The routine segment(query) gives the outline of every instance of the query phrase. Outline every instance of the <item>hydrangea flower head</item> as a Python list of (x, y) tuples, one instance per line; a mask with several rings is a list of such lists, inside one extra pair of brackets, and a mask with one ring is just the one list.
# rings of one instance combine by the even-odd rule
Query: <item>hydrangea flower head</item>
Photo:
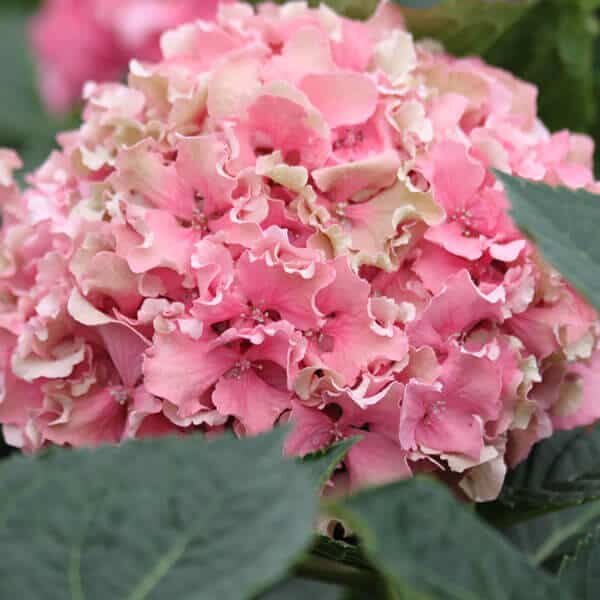
[(332, 480), (340, 491), (426, 472), (439, 475), (477, 502), (497, 497), (508, 468), (524, 458), (534, 443), (558, 430), (591, 423), (600, 418), (598, 317), (511, 223), (506, 195), (490, 168), (553, 184), (599, 191), (591, 170), (592, 142), (566, 131), (551, 135), (536, 117), (536, 88), (476, 59), (455, 59), (430, 42), (415, 43), (394, 6), (383, 3), (371, 20), (360, 24), (298, 2), (282, 5), (221, 4), (216, 22), (196, 21), (164, 34), (161, 61), (132, 63), (127, 84), (87, 84), (83, 126), (59, 137), (61, 150), (53, 153), (20, 193), (11, 179), (19, 159), (7, 150), (0, 155), (0, 191), (4, 217), (1, 239), (0, 343), (2, 366), (1, 420), (6, 441), (30, 453), (46, 445), (95, 446), (138, 437), (233, 430), (239, 435), (256, 435), (288, 420), (292, 424), (285, 452), (302, 456), (346, 437), (362, 436)]

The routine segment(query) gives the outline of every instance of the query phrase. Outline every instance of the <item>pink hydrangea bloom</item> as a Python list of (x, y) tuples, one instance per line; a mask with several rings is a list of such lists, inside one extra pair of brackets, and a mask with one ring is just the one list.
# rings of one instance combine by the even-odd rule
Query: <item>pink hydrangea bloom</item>
[(31, 178), (22, 194), (11, 180), (19, 159), (10, 151), (0, 153), (0, 196), (4, 216), (1, 234), (0, 355), (2, 362), (0, 416), (6, 441), (29, 453), (49, 444), (92, 446), (138, 437), (199, 431), (212, 434), (231, 428), (239, 435), (254, 435), (290, 420), (292, 429), (285, 450), (301, 456), (349, 436), (362, 435), (331, 482), (343, 490), (426, 472), (435, 473), (477, 502), (497, 497), (507, 470), (525, 457), (534, 443), (558, 429), (590, 424), (600, 419), (598, 317), (511, 223), (505, 193), (489, 167), (548, 183), (597, 189), (591, 170), (592, 142), (567, 132), (551, 135), (536, 117), (536, 89), (475, 59), (455, 59), (427, 43), (415, 43), (395, 8), (384, 3), (368, 23), (349, 22), (330, 11), (293, 3), (282, 6), (221, 5), (215, 22), (188, 23), (163, 35), (161, 61), (132, 63), (127, 84), (87, 85), (83, 126), (59, 136), (61, 146)]
[(83, 87), (87, 81), (103, 82), (119, 79), (125, 72), (130, 59), (156, 60), (160, 58), (159, 38), (164, 31), (194, 19), (213, 19), (218, 3), (232, 0), (45, 0), (43, 7), (31, 24), (31, 39), (39, 65), (41, 93), (48, 108), (55, 112), (65, 112), (80, 100)]

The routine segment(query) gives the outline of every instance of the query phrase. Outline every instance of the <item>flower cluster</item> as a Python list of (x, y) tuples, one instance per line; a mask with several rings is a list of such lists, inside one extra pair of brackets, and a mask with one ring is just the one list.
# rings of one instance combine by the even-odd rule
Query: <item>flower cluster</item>
[(524, 458), (534, 443), (559, 429), (588, 424), (600, 417), (597, 315), (541, 257), (510, 221), (506, 196), (490, 167), (534, 180), (599, 191), (591, 172), (592, 142), (564, 131), (551, 136), (536, 117), (536, 88), (476, 59), (454, 59), (431, 41), (414, 43), (394, 5), (383, 3), (368, 23), (345, 20), (326, 8), (310, 9), (303, 3), (253, 7), (238, 3), (221, 5), (215, 22), (188, 23), (162, 36), (162, 62), (132, 63), (127, 84), (86, 85), (84, 125), (59, 137), (60, 147), (30, 179), (22, 195), (10, 179), (19, 159), (7, 150), (0, 157), (0, 186), (2, 203), (0, 323), (2, 374), (0, 416), (6, 441), (29, 452), (48, 444), (91, 446), (145, 436), (200, 431), (212, 435), (231, 428), (239, 435), (254, 435), (290, 420), (286, 452), (301, 456), (350, 436), (361, 436), (332, 480), (340, 491), (426, 471), (437, 474), (475, 501), (496, 497), (508, 468)]
[(31, 40), (40, 68), (40, 89), (47, 107), (54, 112), (65, 112), (80, 100), (83, 86), (88, 80), (101, 81), (118, 80), (126, 71), (129, 60), (133, 58), (151, 61), (160, 59), (159, 36), (166, 30), (195, 19), (213, 19), (219, 0), (46, 0), (42, 8), (31, 24)]

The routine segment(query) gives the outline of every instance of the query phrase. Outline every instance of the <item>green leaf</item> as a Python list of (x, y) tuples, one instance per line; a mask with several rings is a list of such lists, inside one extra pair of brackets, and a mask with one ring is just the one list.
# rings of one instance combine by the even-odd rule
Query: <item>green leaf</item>
[(335, 540), (325, 536), (318, 536), (311, 550), (313, 555), (336, 561), (351, 566), (364, 569), (372, 568), (366, 556), (359, 546)]
[(11, 8), (27, 10), (37, 9), (40, 4), (41, 0), (3, 0), (2, 8), (5, 9), (10, 7)]
[(424, 597), (463, 600), (530, 600), (556, 598), (567, 600), (570, 596), (561, 591), (556, 580), (533, 568), (526, 559), (497, 533), (451, 496), (445, 486), (425, 479), (417, 478), (366, 491), (332, 508), (333, 512), (349, 522), (362, 539), (374, 563), (398, 586), (407, 585), (425, 594)]
[[(361, 436), (355, 436), (335, 443), (324, 449), (304, 457), (300, 460), (305, 466), (305, 470), (310, 472), (317, 488), (322, 487), (329, 480), (335, 469), (342, 461), (352, 446), (360, 440)], [(325, 469), (323, 464), (327, 464)]]
[[(284, 460), (282, 454), (283, 430), (262, 437), (237, 441), (227, 437), (208, 443), (196, 436), (145, 441), (91, 451), (52, 450), (45, 458), (11, 458), (0, 467), (0, 480), (3, 491), (0, 502), (0, 598), (39, 598), (42, 589), (44, 600), (126, 600), (141, 600), (170, 597), (185, 600), (241, 599), (282, 578), (291, 564), (308, 545), (316, 512), (314, 473), (299, 462)], [(330, 469), (330, 458), (323, 457), (322, 469)]]
[(394, 0), (395, 3), (403, 7), (420, 9), (429, 8), (439, 5), (443, 0)]
[(324, 0), (323, 3), (328, 5), (340, 14), (355, 19), (365, 19), (372, 15), (376, 8), (379, 0)]
[(534, 183), (499, 172), (495, 173), (503, 184), (512, 204), (512, 213), (517, 224), (531, 236), (541, 250), (547, 260), (555, 266), (596, 308), (600, 309), (600, 245), (597, 238), (600, 227), (600, 196), (581, 190), (574, 191), (560, 187), (553, 187), (540, 183)]
[(527, 461), (523, 463), (509, 476), (499, 499), (494, 502), (478, 505), (479, 514), (497, 526), (503, 527), (525, 521), (543, 514), (597, 500), (600, 490), (600, 482), (594, 473), (600, 466), (600, 427), (596, 427), (557, 432), (550, 438), (535, 446)]
[[(592, 428), (583, 428), (566, 432), (557, 432), (550, 438), (536, 445), (527, 460), (510, 476), (501, 496), (496, 502), (479, 506), (480, 513), (498, 525), (522, 520), (536, 514), (535, 508), (542, 513), (545, 490), (575, 490), (584, 486), (585, 482), (597, 484), (586, 478), (586, 474), (597, 471), (600, 465), (600, 425)], [(592, 525), (600, 520), (600, 501), (592, 504), (561, 510), (510, 527), (506, 532), (510, 540), (540, 563), (572, 550), (574, 544)], [(537, 497), (539, 504), (531, 510)]]
[(344, 593), (344, 588), (335, 585), (297, 578), (293, 578), (279, 584), (266, 593), (260, 596), (260, 600), (305, 600), (312, 598), (315, 600), (341, 600)]
[(492, 1), (488, 0), (440, 0), (436, 2), (429, 0), (393, 0), (401, 7), (409, 29), (417, 38), (428, 37), (441, 41), (450, 52), (456, 54), (480, 54), (492, 46), (507, 30), (530, 10), (536, 0), (517, 2), (509, 0)]
[(389, 595), (386, 583), (369, 560), (360, 546), (356, 544), (350, 544), (319, 535), (312, 545), (307, 562), (297, 565), (295, 573), (327, 581), (343, 582), (348, 590), (339, 600), (426, 600), (420, 595), (416, 595), (408, 590), (400, 597), (395, 594)]
[[(336, 11), (337, 13), (353, 19), (365, 19), (372, 15), (376, 8), (379, 0), (322, 0), (308, 0), (309, 7), (317, 7), (321, 4), (326, 4)], [(250, 4), (255, 5), (259, 4), (265, 0), (245, 0)], [(287, 0), (273, 0), (278, 4), (284, 4)]]
[(0, 54), (3, 58), (0, 81), (0, 146), (9, 146), (14, 148), (21, 154), (27, 171), (39, 166), (56, 145), (55, 138), (57, 132), (74, 127), (79, 120), (76, 114), (66, 116), (62, 118), (49, 116), (45, 111), (39, 99), (34, 76), (34, 70), (27, 42), (27, 16), (24, 12), (16, 10), (14, 2), (12, 7), (3, 6), (0, 12)]
[(26, 16), (17, 12), (4, 12), (0, 12), (0, 51), (3, 57), (3, 67), (0, 73), (0, 99), (2, 103), (2, 110), (0, 114), (0, 134), (7, 139), (12, 137), (17, 140), (35, 133), (46, 119), (42, 114), (41, 107), (37, 99), (34, 85), (33, 70), (28, 51), (26, 33)]
[(590, 514), (600, 516), (600, 478), (591, 476), (572, 482), (566, 482), (562, 484), (549, 484), (546, 488), (538, 490), (527, 490), (505, 486), (499, 499), (491, 506), (484, 506), (479, 509), (479, 514), (498, 527), (504, 527), (533, 519), (540, 516), (570, 508), (592, 503), (596, 503), (596, 507), (590, 510)]
[(579, 600), (596, 600), (600, 586), (600, 529), (596, 529), (580, 541), (574, 555), (564, 558), (560, 571), (560, 579), (564, 586), (572, 591), (573, 595)]
[(514, 486), (525, 487), (532, 489), (541, 488), (548, 484), (575, 480), (595, 469), (600, 465), (600, 424), (596, 426), (556, 432), (548, 439), (536, 445), (527, 461), (521, 464), (511, 476), (511, 482)]

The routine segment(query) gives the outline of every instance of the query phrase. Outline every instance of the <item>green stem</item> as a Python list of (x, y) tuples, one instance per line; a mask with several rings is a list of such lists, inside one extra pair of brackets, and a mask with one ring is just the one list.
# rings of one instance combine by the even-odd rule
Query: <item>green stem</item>
[(380, 584), (379, 578), (375, 572), (346, 565), (339, 562), (316, 556), (308, 555), (294, 567), (293, 574), (304, 579), (311, 579), (332, 584), (336, 584), (350, 588), (371, 591), (375, 590)]

